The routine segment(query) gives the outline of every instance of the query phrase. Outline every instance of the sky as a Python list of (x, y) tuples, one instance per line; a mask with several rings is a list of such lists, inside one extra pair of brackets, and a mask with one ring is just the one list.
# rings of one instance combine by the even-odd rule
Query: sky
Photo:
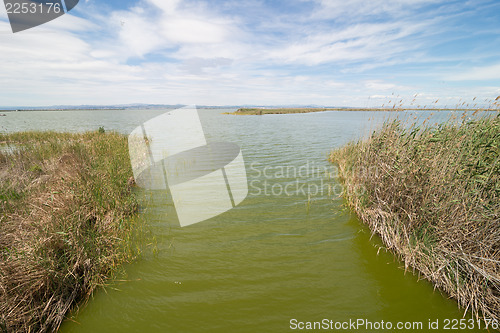
[(428, 107), (489, 105), (500, 93), (500, 0), (369, 0), (290, 0), (286, 1), (218, 0), (207, 1), (193, 0), (80, 0), (79, 4), (70, 12), (46, 24), (13, 34), (4, 7), (0, 5), (0, 106), (105, 105), (139, 103), (162, 104), (233, 105), (300, 105), (374, 107), (397, 105)]

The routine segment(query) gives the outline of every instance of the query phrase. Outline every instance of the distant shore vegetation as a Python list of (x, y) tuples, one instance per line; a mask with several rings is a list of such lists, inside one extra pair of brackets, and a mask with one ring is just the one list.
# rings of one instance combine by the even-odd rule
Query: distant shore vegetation
[[(366, 108), (298, 108), (240, 108), (233, 112), (226, 112), (223, 114), (238, 115), (256, 115), (279, 114), (289, 114), (310, 113), (314, 112), (335, 111), (409, 111), (407, 110), (416, 111), (444, 111), (457, 110), (452, 108), (407, 108), (392, 106), (394, 107)], [(477, 111), (477, 108), (471, 109), (459, 109), (459, 111)], [(498, 109), (484, 108), (486, 109), (481, 109), (481, 111), (495, 111)]]

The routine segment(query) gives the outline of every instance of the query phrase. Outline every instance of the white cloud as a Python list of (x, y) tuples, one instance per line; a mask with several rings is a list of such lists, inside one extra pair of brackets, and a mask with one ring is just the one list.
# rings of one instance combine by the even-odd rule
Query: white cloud
[(315, 15), (318, 17), (329, 18), (333, 17), (345, 20), (351, 20), (355, 21), (360, 20), (367, 16), (383, 15), (388, 16), (399, 17), (406, 16), (411, 11), (419, 7), (431, 3), (436, 4), (440, 1), (432, 0), (373, 0), (369, 1), (361, 0), (351, 0), (347, 1), (343, 0), (317, 0), (321, 5), (321, 10), (317, 11)]
[(375, 23), (370, 20), (364, 22), (349, 24), (315, 26), (307, 32), (307, 36), (295, 40), (295, 44), (281, 51), (280, 56), (285, 57), (289, 54), (291, 59), (310, 65), (332, 62), (351, 63), (366, 60), (360, 68), (375, 68), (384, 63), (405, 62), (404, 57), (415, 59), (412, 54), (421, 53), (420, 49), (425, 45), (420, 39), (435, 29), (439, 20), (431, 18), (417, 20), (410, 17), (406, 17), (401, 19), (385, 20)]
[(158, 34), (158, 22), (153, 22), (138, 9), (134, 8), (132, 11), (128, 12), (121, 11), (112, 13), (110, 22), (111, 28), (118, 32), (119, 40), (118, 38), (119, 44), (111, 45), (115, 49), (121, 50), (122, 56), (133, 56), (142, 57), (147, 54), (162, 48), (168, 47), (167, 41)]
[(110, 33), (94, 43), (93, 54), (100, 58), (107, 58), (124, 62), (132, 58), (146, 58), (150, 55), (163, 56), (180, 61), (187, 59), (201, 57), (209, 59), (222, 57), (231, 59), (235, 57), (234, 50), (241, 48), (241, 32), (233, 19), (214, 13), (207, 6), (188, 7), (181, 1), (144, 0), (128, 10), (114, 11), (108, 17), (101, 16), (97, 18), (101, 24)]
[[(2, 72), (11, 71), (22, 71), (27, 66), (31, 66), (34, 64), (52, 63), (58, 61), (76, 61), (87, 57), (86, 53), (90, 51), (90, 47), (87, 43), (70, 33), (58, 31), (46, 26), (35, 31), (28, 30), (15, 34), (0, 34), (0, 43), (2, 46), (2, 52), (0, 52), (0, 57), (2, 65)], [(8, 23), (0, 23), (0, 30), (8, 29)], [(43, 70), (43, 66), (39, 66), (38, 69)]]
[[(224, 11), (214, 2), (174, 0), (141, 0), (127, 10), (115, 10), (105, 14), (89, 11), (85, 19), (68, 14), (45, 25), (13, 35), (7, 22), (0, 21), (0, 30), (10, 32), (0, 35), (0, 78), (3, 83), (0, 93), (0, 105), (71, 104), (167, 103), (230, 104), (294, 104), (356, 105), (360, 101), (377, 105), (382, 98), (394, 93), (412, 97), (415, 93), (422, 93), (421, 101), (442, 96), (462, 96), (494, 94), (498, 87), (458, 88), (439, 84), (430, 85), (427, 81), (441, 79), (449, 67), (437, 63), (445, 58), (440, 55), (429, 56), (429, 36), (438, 32), (443, 17), (434, 15), (410, 15), (415, 8), (419, 8), (429, 1), (361, 1), (313, 0), (318, 5), (306, 13), (285, 13), (247, 19), (248, 12), (230, 11), (241, 3), (225, 3)], [(494, 79), (500, 77), (500, 64), (487, 67), (464, 67), (463, 73), (447, 75), (445, 79), (458, 81)], [(408, 69), (408, 73), (402, 73), (400, 68), (408, 63), (421, 66), (424, 71)], [(458, 61), (447, 54), (446, 62)], [(256, 4), (266, 10), (266, 2)], [(80, 12), (84, 12), (85, 3), (81, 2)]]
[(449, 74), (444, 77), (446, 80), (455, 81), (467, 81), (490, 80), (498, 80), (500, 77), (500, 64), (494, 64), (494, 65), (475, 67), (468, 69), (463, 69), (463, 72), (459, 69), (454, 70), (458, 73)]
[(364, 83), (365, 87), (371, 90), (378, 91), (382, 91), (393, 90), (397, 88), (396, 84), (384, 82), (380, 80), (369, 80)]
[(190, 73), (198, 75), (204, 73), (206, 69), (217, 68), (224, 66), (228, 66), (231, 65), (232, 61), (231, 59), (221, 57), (217, 58), (208, 58), (210, 59), (204, 58), (195, 57), (191, 58), (185, 60), (180, 68), (185, 70)]
[(220, 43), (225, 41), (228, 29), (223, 22), (219, 24), (200, 19), (180, 17), (170, 18), (168, 17), (161, 21), (161, 26), (163, 29), (163, 34), (167, 39), (176, 43), (200, 43), (204, 44), (215, 43)]

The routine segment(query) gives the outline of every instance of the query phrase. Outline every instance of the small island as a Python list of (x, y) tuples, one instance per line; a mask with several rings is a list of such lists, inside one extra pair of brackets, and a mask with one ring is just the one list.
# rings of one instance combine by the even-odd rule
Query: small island
[(325, 111), (329, 110), (325, 108), (240, 108), (234, 112), (229, 112), (225, 114), (244, 115), (254, 115), (275, 114), (280, 114), (303, 113), (318, 112)]
[(344, 108), (338, 107), (334, 108), (316, 107), (285, 108), (272, 108), (257, 107), (253, 108), (240, 108), (234, 112), (228, 112), (224, 114), (241, 115), (254, 115), (277, 114), (284, 114), (307, 113), (317, 112), (332, 111), (369, 111), (380, 110), (387, 111), (390, 109), (358, 108)]

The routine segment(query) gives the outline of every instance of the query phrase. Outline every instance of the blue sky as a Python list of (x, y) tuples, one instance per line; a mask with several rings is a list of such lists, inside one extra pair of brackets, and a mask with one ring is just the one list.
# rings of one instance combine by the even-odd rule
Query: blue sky
[(459, 1), (397, 0), (311, 0), (277, 1), (223, 0), (213, 1), (182, 0), (82, 0), (70, 13), (39, 27), (12, 34), (4, 7), (0, 7), (0, 106), (28, 106), (147, 103), (221, 105), (276, 105), (379, 106), (396, 103), (432, 106), (455, 106), (464, 102), (470, 106), (487, 104), (500, 95), (500, 2), (495, 0)]

